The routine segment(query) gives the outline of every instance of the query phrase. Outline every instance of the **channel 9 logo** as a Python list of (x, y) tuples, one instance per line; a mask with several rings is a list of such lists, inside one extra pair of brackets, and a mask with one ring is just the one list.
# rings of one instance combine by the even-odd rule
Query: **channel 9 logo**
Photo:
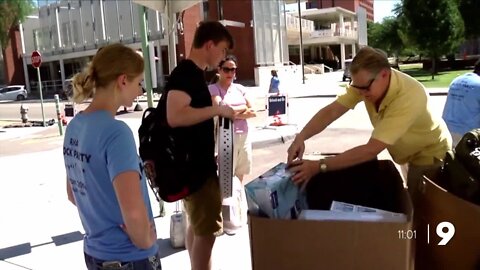
[[(436, 226), (435, 231), (436, 235), (441, 238), (441, 241), (436, 245), (447, 245), (448, 242), (454, 237), (455, 233), (455, 227), (451, 222), (443, 221), (445, 222), (441, 222)], [(427, 227), (427, 244), (430, 244), (430, 224), (428, 224)]]

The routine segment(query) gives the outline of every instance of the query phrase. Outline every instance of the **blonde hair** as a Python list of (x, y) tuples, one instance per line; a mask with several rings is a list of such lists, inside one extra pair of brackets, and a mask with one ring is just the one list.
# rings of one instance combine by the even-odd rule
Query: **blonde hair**
[(117, 43), (100, 48), (92, 60), (82, 72), (76, 74), (73, 78), (72, 83), (74, 91), (73, 98), (74, 102), (79, 103), (93, 96), (97, 88), (107, 87), (112, 82), (116, 80), (118, 76), (125, 74), (129, 82), (142, 73), (144, 69), (144, 62), (142, 57), (134, 50), (122, 44)]
[(390, 69), (390, 65), (386, 53), (382, 50), (366, 46), (361, 48), (355, 56), (350, 66), (350, 70), (351, 74), (355, 74), (361, 70), (365, 70), (372, 73), (377, 73), (381, 70), (385, 68)]

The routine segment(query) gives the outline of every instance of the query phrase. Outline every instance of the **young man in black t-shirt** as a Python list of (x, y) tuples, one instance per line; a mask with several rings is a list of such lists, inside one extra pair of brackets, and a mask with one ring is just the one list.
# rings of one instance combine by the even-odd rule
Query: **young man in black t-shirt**
[(216, 236), (222, 233), (221, 197), (217, 172), (217, 167), (214, 152), (214, 126), (213, 117), (218, 116), (234, 118), (234, 111), (228, 106), (212, 106), (211, 97), (204, 76), (204, 70), (208, 67), (216, 67), (225, 56), (227, 49), (233, 48), (233, 38), (225, 27), (218, 22), (202, 22), (196, 30), (189, 58), (180, 62), (172, 72), (166, 85), (167, 97), (167, 121), (170, 126), (179, 130), (189, 143), (191, 158), (200, 182), (204, 184), (198, 191), (184, 199), (184, 203), (189, 219), (187, 230), (186, 246), (189, 253), (192, 270), (211, 269), (211, 253)]

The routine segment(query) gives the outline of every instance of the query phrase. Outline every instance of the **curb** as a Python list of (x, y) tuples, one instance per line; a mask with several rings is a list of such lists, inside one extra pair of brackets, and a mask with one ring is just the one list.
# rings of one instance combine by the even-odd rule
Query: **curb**
[(283, 144), (287, 143), (289, 141), (294, 139), (298, 131), (298, 126), (294, 124), (290, 124), (282, 127), (269, 127), (267, 128), (263, 127), (259, 127), (253, 132), (251, 132), (252, 135), (262, 130), (266, 130), (270, 131), (269, 134), (264, 137), (259, 137), (256, 141), (252, 141), (252, 149), (256, 149), (263, 148), (274, 145)]
[(252, 149), (259, 149), (274, 145), (280, 144), (284, 144), (291, 140), (293, 140), (295, 137), (294, 133), (289, 135), (284, 135), (286, 136), (279, 135), (279, 138), (272, 138), (270, 139), (253, 142), (252, 143)]

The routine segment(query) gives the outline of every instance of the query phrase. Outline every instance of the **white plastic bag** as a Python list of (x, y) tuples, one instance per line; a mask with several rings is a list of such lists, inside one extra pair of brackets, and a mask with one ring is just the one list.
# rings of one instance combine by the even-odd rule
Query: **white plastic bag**
[(180, 208), (180, 203), (178, 200), (176, 203), (176, 209), (174, 213), (171, 217), (170, 224), (170, 241), (173, 248), (180, 248), (185, 247), (186, 235), (186, 214)]
[(233, 177), (232, 182), (232, 197), (225, 198), (222, 202), (223, 225), (225, 234), (235, 234), (236, 231), (244, 226), (247, 222), (247, 213), (245, 192), (243, 187), (240, 181), (237, 177)]

